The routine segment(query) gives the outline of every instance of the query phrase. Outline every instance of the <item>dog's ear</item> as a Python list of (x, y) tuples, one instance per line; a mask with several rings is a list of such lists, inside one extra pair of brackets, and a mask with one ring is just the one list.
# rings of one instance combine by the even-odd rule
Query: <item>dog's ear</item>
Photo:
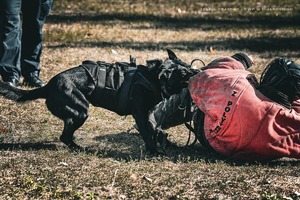
[(130, 63), (132, 63), (136, 65), (136, 58), (130, 55)]
[(161, 66), (162, 62), (162, 60), (158, 59), (155, 59), (151, 60), (147, 60), (146, 62), (148, 67), (150, 71), (152, 71), (156, 69), (160, 66)]
[(169, 59), (174, 60), (180, 60), (172, 50), (168, 49), (166, 49), (169, 57)]

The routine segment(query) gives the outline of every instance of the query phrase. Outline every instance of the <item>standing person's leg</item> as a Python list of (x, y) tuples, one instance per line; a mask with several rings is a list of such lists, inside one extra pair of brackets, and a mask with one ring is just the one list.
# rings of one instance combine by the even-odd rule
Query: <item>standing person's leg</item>
[(20, 73), (20, 60), (21, 46), (20, 39), (21, 35), (20, 26), (20, 20), (21, 0), (1, 0), (0, 3), (0, 73), (4, 82), (6, 82), (13, 86), (17, 86), (19, 81)]
[(22, 39), (22, 43), (21, 64), (22, 74), (24, 78), (24, 83), (29, 86), (34, 87), (40, 87), (45, 84), (39, 79), (40, 69), (40, 59), (42, 52), (42, 47), (43, 33), (42, 29), (45, 22), (46, 18), (50, 12), (52, 5), (52, 0), (22, 0), (22, 10), (23, 22), (22, 29), (23, 27)]

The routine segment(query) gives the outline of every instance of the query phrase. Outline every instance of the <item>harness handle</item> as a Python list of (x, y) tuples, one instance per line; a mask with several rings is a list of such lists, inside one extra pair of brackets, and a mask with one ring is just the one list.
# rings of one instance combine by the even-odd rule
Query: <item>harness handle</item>
[(194, 62), (199, 61), (202, 63), (203, 67), (205, 67), (206, 66), (203, 60), (199, 59), (193, 59), (191, 62), (191, 66), (192, 66)]

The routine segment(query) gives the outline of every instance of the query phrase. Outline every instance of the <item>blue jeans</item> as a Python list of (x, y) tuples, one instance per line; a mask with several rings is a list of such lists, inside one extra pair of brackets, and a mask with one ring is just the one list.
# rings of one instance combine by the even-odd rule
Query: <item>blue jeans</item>
[(0, 3), (0, 74), (5, 82), (5, 79), (13, 77), (19, 79), (21, 75), (25, 78), (32, 76), (39, 76), (40, 68), (40, 58), (42, 51), (42, 45), (43, 35), (42, 28), (47, 16), (50, 12), (52, 6), (53, 0), (1, 0)]

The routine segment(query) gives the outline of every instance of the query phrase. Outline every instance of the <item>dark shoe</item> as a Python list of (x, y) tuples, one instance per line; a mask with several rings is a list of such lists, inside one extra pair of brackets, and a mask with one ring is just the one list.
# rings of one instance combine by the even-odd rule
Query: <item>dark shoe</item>
[(23, 83), (25, 86), (32, 87), (43, 87), (45, 84), (43, 81), (42, 82), (38, 76), (33, 76), (31, 77), (25, 78)]
[(19, 80), (18, 80), (15, 78), (10, 78), (3, 80), (3, 81), (13, 87), (18, 87), (19, 85)]

